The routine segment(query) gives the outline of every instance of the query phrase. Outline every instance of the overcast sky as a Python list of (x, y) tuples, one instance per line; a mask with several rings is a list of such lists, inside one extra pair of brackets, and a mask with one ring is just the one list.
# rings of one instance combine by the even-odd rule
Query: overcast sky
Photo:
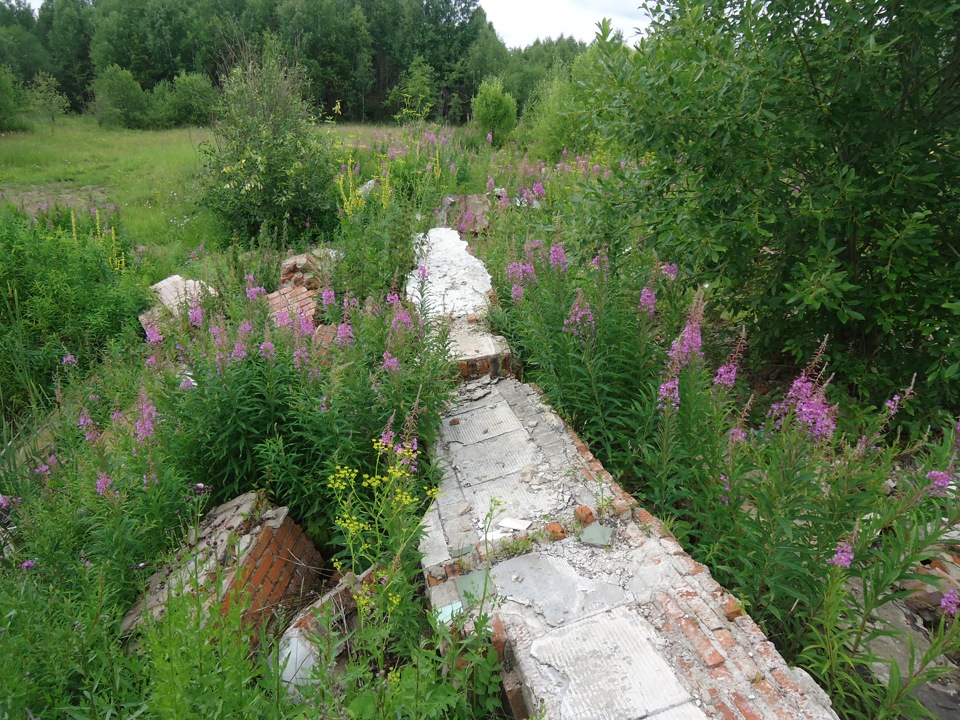
[(646, 26), (645, 18), (638, 8), (639, 0), (628, 0), (619, 2), (615, 0), (480, 0), (480, 4), (500, 36), (508, 47), (523, 47), (532, 43), (538, 38), (557, 37), (562, 34), (588, 42), (594, 38), (597, 23), (604, 17), (611, 18), (613, 27), (622, 31), (628, 43), (635, 36), (636, 28)]
[[(508, 47), (524, 47), (534, 42), (537, 38), (558, 37), (562, 34), (588, 42), (593, 39), (596, 29), (596, 23), (604, 17), (611, 18), (614, 29), (620, 29), (629, 42), (634, 36), (637, 28), (645, 26), (646, 22), (638, 6), (640, 0), (628, 0), (620, 2), (616, 0), (479, 0), (481, 5), (500, 36)], [(43, 0), (27, 0), (32, 7), (38, 8)]]

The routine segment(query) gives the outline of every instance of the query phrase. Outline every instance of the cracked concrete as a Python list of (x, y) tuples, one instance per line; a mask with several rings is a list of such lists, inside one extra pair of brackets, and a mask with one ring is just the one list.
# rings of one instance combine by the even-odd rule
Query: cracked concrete
[[(804, 672), (789, 667), (735, 600), (711, 578), (708, 570), (691, 559), (660, 523), (625, 494), (535, 389), (511, 379), (485, 376), (462, 383), (456, 400), (445, 415), (433, 456), (443, 472), (439, 496), (424, 519), (423, 564), (430, 598), (441, 617), (484, 611), (493, 619), (494, 641), (502, 658), (508, 704), (518, 718), (532, 714), (552, 720), (640, 720), (700, 720), (706, 718), (753, 720), (836, 719), (827, 697)], [(489, 283), (452, 229), (429, 232), (422, 260), (430, 272), (423, 291), (434, 312), (481, 313)], [(446, 264), (463, 261), (468, 266), (465, 275)], [(473, 288), (461, 286), (469, 277), (477, 280)]]

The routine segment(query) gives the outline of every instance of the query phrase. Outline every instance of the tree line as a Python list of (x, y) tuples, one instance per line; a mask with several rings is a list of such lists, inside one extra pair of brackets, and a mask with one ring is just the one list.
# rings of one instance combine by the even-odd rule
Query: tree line
[(286, 49), (304, 72), (309, 98), (323, 114), (337, 110), (347, 120), (385, 120), (413, 103), (434, 118), (457, 123), (469, 117), (470, 101), (485, 78), (498, 76), (521, 109), (538, 85), (558, 67), (569, 67), (586, 45), (570, 37), (539, 40), (525, 48), (507, 49), (476, 0), (45, 0), (36, 13), (24, 0), (0, 0), (0, 61), (14, 81), (26, 87), (42, 72), (54, 78), (75, 111), (89, 109), (95, 98), (97, 81), (115, 82), (118, 69), (125, 72), (147, 93), (170, 86), (185, 75), (204, 75), (215, 85), (236, 62), (237, 47), (275, 42)]

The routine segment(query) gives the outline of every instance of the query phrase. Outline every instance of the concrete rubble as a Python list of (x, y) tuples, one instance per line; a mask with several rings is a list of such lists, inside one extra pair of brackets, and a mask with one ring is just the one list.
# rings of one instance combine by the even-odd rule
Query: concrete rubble
[(156, 295), (159, 305), (141, 314), (138, 319), (145, 332), (149, 329), (158, 330), (164, 313), (168, 312), (175, 317), (179, 317), (183, 307), (202, 301), (205, 296), (217, 296), (216, 290), (206, 283), (198, 280), (186, 279), (179, 275), (172, 275), (151, 286), (150, 290)]
[(324, 559), (288, 514), (287, 507), (270, 508), (264, 494), (250, 492), (224, 503), (207, 513), (196, 531), (191, 531), (173, 561), (161, 568), (148, 579), (146, 592), (121, 621), (121, 634), (127, 636), (134, 633), (146, 617), (162, 618), (170, 597), (189, 594), (199, 597), (205, 616), (215, 611), (223, 612), (245, 595), (249, 603), (244, 612), (243, 621), (256, 628), (264, 626), (280, 608), (298, 609), (317, 583)]
[[(494, 644), (501, 656), (506, 702), (515, 716), (556, 720), (619, 719), (698, 720), (705, 718), (767, 720), (836, 718), (828, 698), (804, 671), (789, 667), (736, 600), (712, 579), (708, 570), (691, 559), (661, 524), (619, 488), (585, 446), (544, 401), (537, 390), (514, 379), (485, 376), (463, 382), (453, 406), (446, 412), (433, 456), (443, 473), (439, 496), (424, 518), (425, 533), (420, 547), (430, 601), (442, 621), (464, 612), (473, 619), (482, 604), (493, 618)], [(442, 229), (428, 233), (420, 260), (429, 271), (422, 296), (433, 312), (457, 319), (472, 315), (483, 318), (490, 278), (454, 230)], [(408, 294), (415, 298), (420, 288), (415, 274), (408, 281)], [(472, 331), (483, 334), (482, 321)]]

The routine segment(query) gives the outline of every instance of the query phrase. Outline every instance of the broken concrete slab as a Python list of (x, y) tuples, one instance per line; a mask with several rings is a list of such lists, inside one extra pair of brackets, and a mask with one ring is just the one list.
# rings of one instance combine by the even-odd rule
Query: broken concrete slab
[(462, 240), (457, 232), (448, 228), (434, 228), (421, 237), (417, 261), (427, 271), (422, 294), (419, 274), (415, 272), (408, 276), (406, 288), (407, 297), (417, 304), (423, 303), (433, 316), (445, 316), (451, 318), (465, 318), (470, 315), (483, 315), (486, 311), (488, 295), (492, 289), (490, 276), (482, 262), (468, 253), (468, 244)]
[(209, 296), (213, 297), (218, 296), (216, 290), (206, 283), (198, 280), (186, 279), (179, 275), (172, 275), (150, 286), (150, 290), (156, 295), (159, 305), (141, 314), (138, 319), (145, 332), (150, 330), (158, 331), (165, 313), (170, 313), (175, 317), (179, 317), (184, 306), (189, 306), (203, 301), (205, 297)]

